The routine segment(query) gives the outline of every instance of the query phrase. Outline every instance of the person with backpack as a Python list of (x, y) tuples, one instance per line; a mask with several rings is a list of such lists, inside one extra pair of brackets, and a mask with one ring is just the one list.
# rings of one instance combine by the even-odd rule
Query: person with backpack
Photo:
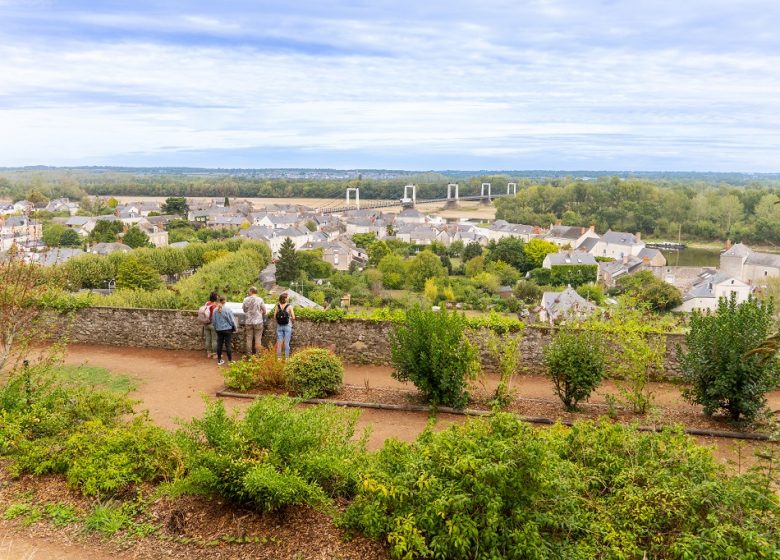
[(274, 310), (274, 315), (277, 326), (277, 338), (276, 347), (277, 359), (281, 359), (282, 346), (284, 348), (285, 358), (289, 358), (290, 350), (290, 343), (292, 332), (292, 324), (295, 319), (295, 315), (292, 306), (288, 301), (288, 293), (280, 294)]
[(207, 358), (211, 358), (216, 356), (217, 344), (217, 335), (212, 322), (212, 318), (214, 310), (217, 306), (218, 296), (216, 292), (211, 292), (208, 301), (199, 308), (197, 317), (199, 322), (203, 327), (202, 332), (204, 338)]
[(217, 355), (218, 365), (222, 365), (225, 363), (222, 359), (223, 346), (227, 355), (228, 361), (232, 361), (232, 334), (236, 332), (237, 326), (236, 320), (232, 311), (225, 305), (226, 301), (225, 296), (219, 298), (219, 301), (213, 313), (212, 322), (217, 335)]

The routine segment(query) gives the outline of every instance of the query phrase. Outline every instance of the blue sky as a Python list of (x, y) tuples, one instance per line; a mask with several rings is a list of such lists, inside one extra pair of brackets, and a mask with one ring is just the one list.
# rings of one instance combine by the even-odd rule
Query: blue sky
[(327, 2), (204, 2), (138, 1), (65, 2), (30, 0), (0, 0), (0, 165), (182, 165), (209, 167), (314, 167), (424, 169), (534, 169), (780, 171), (780, 2), (744, 0), (591, 0)]

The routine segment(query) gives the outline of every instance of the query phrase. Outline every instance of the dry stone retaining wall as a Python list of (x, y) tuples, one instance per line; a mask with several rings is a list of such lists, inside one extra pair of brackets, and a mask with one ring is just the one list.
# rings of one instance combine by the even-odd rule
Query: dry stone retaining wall
[[(116, 308), (86, 308), (75, 313), (71, 320), (69, 340), (76, 343), (158, 348), (180, 350), (204, 350), (202, 331), (195, 311)], [(383, 365), (390, 364), (389, 323), (353, 319), (338, 321), (315, 321), (298, 318), (293, 329), (292, 349), (310, 346), (330, 347), (347, 362)], [(551, 338), (551, 329), (543, 327), (527, 327), (522, 334), (521, 364), (527, 372), (542, 372), (542, 351)], [(666, 370), (668, 377), (678, 374), (678, 366), (675, 356), (675, 345), (683, 341), (681, 335), (667, 335)], [(471, 335), (474, 342), (478, 345), (483, 365), (490, 370), (495, 367), (495, 362), (487, 349), (488, 331), (483, 329)], [(263, 336), (263, 343), (270, 347), (275, 341), (275, 326), (271, 321)], [(244, 331), (240, 327), (234, 338), (234, 347), (239, 353), (244, 351)], [(64, 330), (66, 323), (65, 317), (57, 318)]]

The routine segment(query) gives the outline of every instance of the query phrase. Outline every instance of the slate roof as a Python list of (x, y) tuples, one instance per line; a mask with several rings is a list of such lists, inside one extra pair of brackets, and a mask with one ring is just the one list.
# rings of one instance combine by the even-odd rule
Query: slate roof
[(630, 245), (634, 245), (640, 243), (637, 239), (634, 234), (623, 232), (608, 230), (601, 238), (604, 242), (614, 244)]
[(597, 265), (597, 262), (592, 254), (576, 251), (563, 251), (565, 252), (553, 253), (548, 254), (546, 258), (549, 258), (550, 264), (552, 266), (565, 265)]
[(746, 257), (752, 253), (751, 249), (745, 245), (741, 243), (737, 243), (728, 250), (722, 253), (722, 256), (731, 257)]
[(542, 306), (546, 311), (551, 320), (555, 320), (566, 316), (573, 313), (589, 313), (595, 310), (596, 306), (581, 296), (569, 285), (563, 292), (544, 292), (542, 299)]
[(724, 273), (717, 272), (710, 270), (702, 274), (699, 279), (686, 293), (683, 298), (683, 301), (688, 301), (692, 299), (705, 298), (715, 298), (714, 291), (715, 286), (725, 283), (729, 283), (740, 286), (748, 286), (744, 282)]

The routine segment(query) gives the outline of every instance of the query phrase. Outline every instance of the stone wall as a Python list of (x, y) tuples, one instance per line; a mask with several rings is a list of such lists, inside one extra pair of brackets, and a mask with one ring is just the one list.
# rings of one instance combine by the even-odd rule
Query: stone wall
[[(72, 319), (69, 340), (77, 343), (187, 350), (204, 350), (202, 331), (195, 311), (110, 308), (87, 308), (78, 311)], [(392, 324), (361, 320), (326, 321), (320, 322), (300, 318), (295, 323), (291, 345), (293, 349), (311, 346), (330, 347), (347, 362), (383, 365), (390, 363), (389, 333)], [(544, 327), (529, 327), (522, 333), (521, 354), (521, 365), (527, 372), (538, 373), (543, 372), (542, 351), (552, 338), (551, 329)], [(666, 376), (675, 376), (679, 372), (674, 347), (684, 339), (681, 335), (667, 335)], [(472, 340), (479, 346), (483, 367), (492, 371), (496, 364), (487, 348), (488, 330), (473, 333)], [(275, 328), (272, 321), (263, 336), (263, 344), (270, 347), (275, 341)], [(234, 347), (239, 353), (244, 351), (244, 330), (240, 328), (234, 339)], [(65, 318), (58, 319), (65, 329)]]

